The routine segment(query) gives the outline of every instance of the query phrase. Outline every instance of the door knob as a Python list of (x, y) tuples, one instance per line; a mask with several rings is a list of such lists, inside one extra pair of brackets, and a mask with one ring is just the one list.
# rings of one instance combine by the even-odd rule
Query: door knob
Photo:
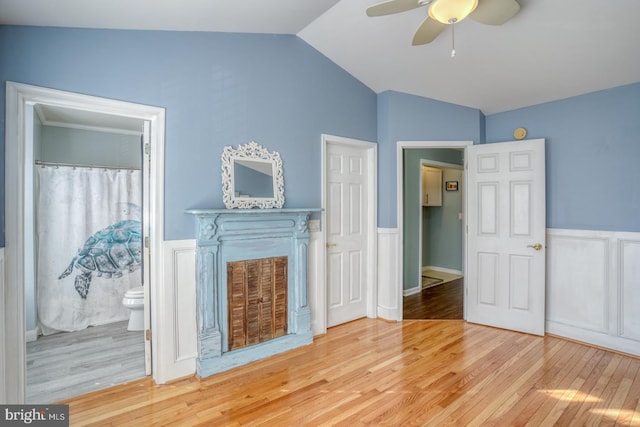
[(540, 251), (542, 248), (543, 247), (542, 244), (538, 243), (537, 243), (533, 245), (527, 245), (528, 248), (532, 248), (537, 251)]
[(326, 248), (328, 249), (337, 245), (337, 244), (326, 243)]

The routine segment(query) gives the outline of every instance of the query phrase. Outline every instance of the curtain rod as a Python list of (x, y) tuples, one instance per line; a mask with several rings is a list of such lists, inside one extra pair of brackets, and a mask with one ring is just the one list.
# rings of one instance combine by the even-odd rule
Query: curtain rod
[(114, 166), (92, 165), (75, 164), (71, 163), (52, 162), (48, 162), (37, 160), (35, 161), (35, 165), (50, 166), (77, 167), (84, 168), (107, 169), (122, 170), (142, 170), (138, 167)]

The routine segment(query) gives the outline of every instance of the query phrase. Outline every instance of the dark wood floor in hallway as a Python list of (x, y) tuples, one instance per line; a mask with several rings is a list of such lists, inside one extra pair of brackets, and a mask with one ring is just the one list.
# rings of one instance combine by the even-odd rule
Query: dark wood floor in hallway
[(420, 292), (403, 298), (403, 319), (463, 319), (463, 283), (464, 279), (461, 278), (456, 280), (424, 289)]

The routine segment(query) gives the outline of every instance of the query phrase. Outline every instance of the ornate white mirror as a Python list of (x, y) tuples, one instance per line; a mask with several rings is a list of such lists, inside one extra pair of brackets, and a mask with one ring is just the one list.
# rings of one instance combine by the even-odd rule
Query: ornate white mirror
[(281, 208), (284, 203), (284, 183), (282, 161), (278, 152), (270, 152), (253, 141), (247, 144), (239, 145), (237, 150), (230, 146), (225, 147), (222, 154), (222, 173), (223, 201), (227, 209), (238, 208)]

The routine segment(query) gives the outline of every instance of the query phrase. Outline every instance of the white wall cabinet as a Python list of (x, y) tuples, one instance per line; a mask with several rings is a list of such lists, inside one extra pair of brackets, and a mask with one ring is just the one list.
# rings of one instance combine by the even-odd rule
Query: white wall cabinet
[(440, 169), (427, 166), (422, 166), (422, 206), (442, 206), (442, 170)]

